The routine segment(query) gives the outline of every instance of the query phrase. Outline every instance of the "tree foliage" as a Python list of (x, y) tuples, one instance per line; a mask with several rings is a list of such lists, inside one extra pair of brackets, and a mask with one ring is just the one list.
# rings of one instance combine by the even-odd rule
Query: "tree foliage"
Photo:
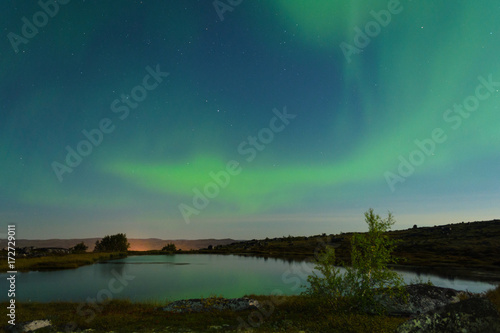
[(334, 306), (341, 300), (347, 302), (352, 307), (361, 308), (374, 307), (377, 288), (385, 288), (384, 292), (395, 296), (402, 295), (403, 278), (396, 272), (388, 268), (388, 264), (396, 262), (397, 259), (391, 255), (396, 245), (395, 241), (389, 238), (386, 233), (395, 222), (393, 216), (390, 212), (387, 218), (383, 219), (378, 215), (374, 214), (373, 209), (369, 209), (365, 214), (365, 220), (369, 229), (367, 233), (353, 235), (351, 239), (351, 266), (339, 263), (345, 267), (344, 271), (336, 265), (335, 250), (329, 246), (318, 259), (315, 268), (320, 274), (314, 273), (308, 277), (309, 286), (305, 293), (312, 296), (321, 298)]
[(86, 246), (84, 242), (77, 243), (74, 247), (70, 248), (70, 252), (74, 254), (85, 253), (88, 248), (88, 246)]
[(108, 235), (104, 237), (101, 241), (96, 241), (95, 245), (94, 252), (126, 252), (130, 246), (127, 239), (126, 234), (119, 233), (115, 235), (110, 236)]
[(175, 245), (174, 243), (171, 243), (167, 244), (167, 245), (163, 247), (161, 251), (163, 252), (167, 252), (172, 253), (176, 251), (177, 250)]

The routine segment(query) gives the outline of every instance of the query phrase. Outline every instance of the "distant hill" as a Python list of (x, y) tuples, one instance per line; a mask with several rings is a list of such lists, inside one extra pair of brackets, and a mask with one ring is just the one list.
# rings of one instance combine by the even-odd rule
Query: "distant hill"
[[(185, 250), (196, 250), (207, 247), (210, 245), (214, 246), (230, 244), (238, 241), (231, 239), (209, 239), (187, 240), (182, 239), (178, 240), (165, 240), (154, 238), (150, 238), (146, 239), (127, 239), (131, 245), (130, 250), (140, 251), (155, 250), (160, 250), (161, 248), (169, 243), (174, 243), (178, 249)], [(72, 247), (81, 242), (83, 242), (89, 247), (88, 251), (93, 251), (96, 240), (101, 240), (101, 238), (87, 238), (83, 239), (56, 239), (40, 240), (18, 239), (16, 241), (16, 247), (28, 247), (32, 246), (38, 248), (55, 247), (68, 248)], [(0, 249), (6, 247), (7, 247), (7, 239), (0, 239)]]

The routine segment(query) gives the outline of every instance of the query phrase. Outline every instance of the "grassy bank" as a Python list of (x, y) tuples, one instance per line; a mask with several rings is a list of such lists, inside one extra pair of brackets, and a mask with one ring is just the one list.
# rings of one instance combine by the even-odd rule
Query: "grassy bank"
[[(57, 255), (31, 258), (16, 258), (15, 265), (15, 269), (18, 271), (43, 270), (68, 269), (76, 268), (82, 266), (92, 264), (98, 261), (113, 259), (115, 259), (126, 256), (126, 253), (82, 253), (84, 254), (79, 254)], [(4, 272), (8, 270), (7, 263), (7, 259), (5, 259), (0, 261), (0, 270)]]
[[(20, 303), (17, 307), (17, 315), (18, 321), (23, 321), (39, 319), (50, 319), (53, 325), (57, 326), (57, 331), (65, 332), (68, 324), (72, 327), (72, 331), (90, 329), (94, 332), (215, 332), (235, 332), (239, 326), (247, 325), (256, 332), (298, 332), (303, 331), (314, 332), (392, 332), (406, 318), (387, 317), (328, 310), (309, 298), (298, 296), (288, 296), (280, 300), (280, 304), (273, 303), (273, 299), (268, 296), (250, 296), (266, 304), (273, 304), (262, 311), (250, 310), (237, 312), (229, 311), (220, 311), (205, 313), (168, 313), (157, 308), (161, 304), (143, 303), (133, 303), (128, 301), (114, 300), (103, 306), (101, 310), (84, 304), (62, 302), (40, 303)], [(7, 303), (1, 303), (0, 307), (4, 313)]]

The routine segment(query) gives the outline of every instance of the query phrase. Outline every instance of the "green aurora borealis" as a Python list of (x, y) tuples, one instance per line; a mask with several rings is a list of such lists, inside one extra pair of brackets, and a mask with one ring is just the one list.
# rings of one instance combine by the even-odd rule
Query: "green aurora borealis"
[[(290, 0), (260, 1), (244, 0), (220, 20), (211, 1), (69, 1), (26, 44), (19, 44), (16, 54), (7, 35), (11, 32), (21, 35), (22, 19), (42, 10), (38, 4), (18, 1), (1, 4), (4, 39), (0, 47), (1, 82), (0, 97), (0, 219), (6, 224), (17, 224), (18, 238), (62, 238), (95, 237), (124, 231), (130, 237), (187, 238), (253, 238), (363, 230), (363, 212), (372, 207), (382, 215), (389, 209), (396, 216), (396, 228), (498, 218), (500, 197), (500, 84), (483, 100), (476, 109), (462, 116), (452, 109), (474, 94), (482, 78), (500, 83), (500, 5), (493, 0), (442, 2), (401, 0), (400, 10), (349, 63), (339, 45), (343, 42), (354, 45), (355, 31), (375, 19), (371, 13), (387, 9), (391, 1)], [(103, 118), (110, 118), (115, 129), (59, 182), (51, 164), (55, 161), (64, 164), (67, 145), (74, 149), (85, 138), (81, 131), (96, 129)], [(193, 191), (213, 182), (210, 173), (219, 173), (234, 159), (242, 170), (187, 224), (178, 208), (182, 204), (193, 206)], [(414, 141), (428, 139), (435, 128), (441, 128), (447, 138), (392, 191), (383, 174), (398, 172), (399, 156), (406, 158), (418, 148)], [(148, 67), (158, 67), (169, 74), (123, 119), (111, 109), (112, 102), (142, 83)], [(250, 158), (237, 147), (259, 134), (284, 107), (294, 117)]]

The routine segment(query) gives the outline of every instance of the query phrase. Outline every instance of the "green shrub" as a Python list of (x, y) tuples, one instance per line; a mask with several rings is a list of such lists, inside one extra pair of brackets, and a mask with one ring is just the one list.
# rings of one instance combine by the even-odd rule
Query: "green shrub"
[(494, 304), (500, 315), (500, 286), (497, 286), (495, 289), (491, 290), (486, 293), (486, 297)]
[(84, 242), (81, 242), (77, 244), (74, 247), (70, 248), (70, 252), (73, 254), (79, 254), (87, 252), (88, 246), (86, 246)]
[(306, 290), (305, 294), (321, 299), (330, 305), (337, 307), (341, 305), (346, 306), (350, 309), (356, 309), (363, 310), (368, 308), (380, 311), (374, 299), (377, 289), (384, 288), (384, 293), (394, 296), (398, 295), (403, 296), (401, 288), (404, 284), (402, 277), (396, 272), (386, 266), (397, 261), (392, 255), (396, 243), (385, 234), (395, 222), (391, 213), (384, 219), (374, 213), (372, 208), (365, 213), (365, 220), (370, 230), (363, 234), (355, 234), (351, 239), (351, 265), (345, 267), (345, 272), (336, 266), (335, 251), (332, 247), (327, 247), (322, 255), (318, 258), (315, 268), (321, 275), (314, 273), (307, 278), (310, 285)]

